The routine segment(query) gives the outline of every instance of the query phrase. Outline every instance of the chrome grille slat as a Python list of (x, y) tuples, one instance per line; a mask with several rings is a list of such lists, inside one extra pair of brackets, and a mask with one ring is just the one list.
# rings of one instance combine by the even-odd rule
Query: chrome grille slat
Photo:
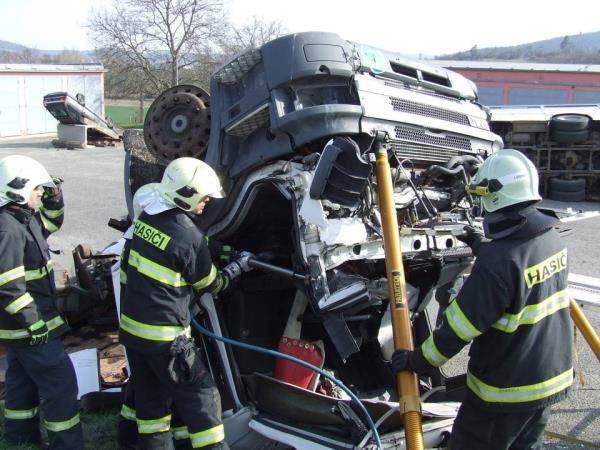
[(446, 150), (453, 149), (466, 152), (472, 152), (472, 148), (470, 139), (451, 135), (434, 135), (426, 133), (426, 131), (422, 129), (398, 125), (394, 127), (396, 137), (398, 141), (416, 143), (434, 147), (439, 147)]
[(468, 116), (464, 114), (429, 105), (422, 104), (399, 98), (390, 96), (389, 99), (394, 110), (396, 111), (418, 115), (456, 123), (469, 126), (470, 124)]
[(426, 163), (436, 162), (445, 163), (449, 161), (451, 157), (459, 155), (461, 153), (456, 150), (441, 149), (424, 145), (414, 144), (396, 141), (392, 140), (389, 145), (399, 159), (409, 159), (415, 162), (428, 162)]

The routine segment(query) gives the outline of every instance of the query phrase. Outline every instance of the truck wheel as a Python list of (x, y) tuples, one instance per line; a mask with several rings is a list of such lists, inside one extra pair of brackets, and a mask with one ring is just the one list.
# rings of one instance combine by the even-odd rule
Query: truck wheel
[(584, 115), (576, 114), (562, 114), (553, 116), (550, 122), (550, 126), (551, 130), (560, 131), (577, 131), (588, 130), (590, 126), (591, 121), (590, 117)]
[(589, 135), (589, 130), (582, 130), (568, 131), (552, 129), (550, 131), (550, 136), (551, 140), (555, 142), (564, 144), (579, 143), (584, 142), (588, 139)]
[(566, 192), (573, 193), (571, 192), (585, 191), (586, 184), (586, 180), (582, 178), (569, 180), (556, 177), (548, 178), (548, 187), (550, 191), (555, 191)]
[(549, 190), (548, 196), (550, 199), (565, 202), (577, 202), (584, 201), (586, 196), (585, 190), (582, 190), (574, 192), (569, 192), (557, 191)]
[(210, 135), (211, 116), (210, 111), (210, 95), (200, 87), (189, 85), (180, 85), (171, 88), (160, 94), (150, 107), (146, 115), (144, 126), (144, 138), (148, 151), (158, 158), (166, 159), (170, 161), (180, 157), (194, 157), (202, 159), (207, 149)]

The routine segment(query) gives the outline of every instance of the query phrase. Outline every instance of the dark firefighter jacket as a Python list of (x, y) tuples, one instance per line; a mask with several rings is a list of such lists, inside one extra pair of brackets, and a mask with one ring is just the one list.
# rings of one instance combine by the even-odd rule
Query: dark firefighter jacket
[[(569, 312), (569, 295), (567, 291), (567, 250), (553, 226), (557, 220), (532, 207), (504, 216), (497, 213), (494, 220), (488, 220), (488, 236), (494, 239), (482, 247), (478, 254), (471, 274), (456, 297), (445, 310), (443, 322), (414, 354), (416, 365), (441, 366), (472, 340), (467, 375), (467, 399), (475, 402), (485, 409), (511, 411), (532, 410), (563, 400), (573, 380), (572, 355), (572, 327)], [(496, 238), (495, 233), (504, 237)]]
[(13, 346), (21, 346), (28, 345), (29, 339), (28, 327), (42, 318), (50, 331), (50, 339), (63, 333), (67, 327), (56, 307), (54, 298), (55, 290), (54, 274), (48, 245), (46, 239), (49, 235), (59, 229), (63, 222), (64, 210), (62, 195), (52, 198), (43, 198), (41, 208), (37, 211), (11, 203), (0, 208), (0, 343)]
[(185, 212), (176, 208), (154, 215), (150, 215), (144, 212), (133, 223), (133, 238), (125, 244), (121, 265), (121, 286), (126, 285), (126, 289), (122, 289), (120, 331), (120, 341), (125, 345), (141, 352), (156, 353), (168, 351), (172, 342), (178, 334), (190, 334), (190, 304), (199, 291), (219, 292), (227, 288), (230, 279), (225, 274), (219, 271), (213, 263), (207, 239), (194, 222)]

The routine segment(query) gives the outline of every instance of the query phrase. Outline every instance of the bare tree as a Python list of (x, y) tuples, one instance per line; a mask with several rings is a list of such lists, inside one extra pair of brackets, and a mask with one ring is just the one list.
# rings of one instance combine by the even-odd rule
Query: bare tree
[(270, 41), (285, 34), (285, 30), (280, 21), (266, 21), (261, 17), (254, 16), (245, 24), (239, 27), (233, 26), (229, 26), (229, 32), (221, 40), (219, 44), (222, 52), (222, 57), (226, 59), (234, 55), (250, 49), (257, 48)]
[(219, 37), (225, 25), (223, 0), (115, 0), (111, 8), (93, 12), (88, 24), (91, 36), (94, 40), (97, 53), (108, 67), (114, 66), (124, 68), (128, 66), (132, 73), (142, 74), (154, 92), (159, 92), (180, 83), (180, 72), (199, 63), (201, 55), (199, 49), (211, 46)]

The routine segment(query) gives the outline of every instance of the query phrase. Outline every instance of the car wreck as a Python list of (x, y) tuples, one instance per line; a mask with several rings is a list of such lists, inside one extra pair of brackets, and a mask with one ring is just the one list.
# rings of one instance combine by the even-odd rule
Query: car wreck
[[(481, 206), (463, 189), (486, 156), (503, 147), (502, 140), (488, 129), (488, 113), (478, 102), (474, 84), (456, 73), (408, 60), (397, 54), (344, 40), (332, 33), (301, 33), (282, 37), (233, 58), (212, 75), (210, 94), (195, 85), (176, 86), (162, 93), (151, 106), (142, 131), (130, 130), (123, 135), (126, 151), (125, 184), (129, 213), (133, 217), (132, 195), (144, 184), (158, 181), (166, 164), (182, 155), (203, 159), (220, 174), (227, 197), (210, 203), (200, 223), (208, 237), (256, 254), (255, 270), (218, 299), (204, 293), (196, 320), (203, 329), (246, 346), (229, 346), (204, 334), (196, 335), (221, 392), (228, 441), (241, 443), (249, 428), (267, 438), (300, 448), (354, 448), (368, 445), (374, 433), (352, 401), (327, 378), (250, 348), (260, 347), (300, 356), (343, 382), (362, 402), (375, 423), (384, 448), (404, 448), (405, 436), (397, 409), (398, 395), (389, 361), (394, 350), (381, 220), (371, 152), (377, 133), (385, 135), (406, 275), (408, 302), (415, 346), (424, 341), (436, 323), (435, 310), (444, 306), (470, 269), (473, 257), (469, 248), (457, 239), (465, 224), (478, 224)], [(425, 443), (428, 448), (442, 444), (450, 429), (465, 386), (464, 375), (450, 377), (441, 370), (420, 379)], [(118, 253), (118, 244), (104, 253)]]

